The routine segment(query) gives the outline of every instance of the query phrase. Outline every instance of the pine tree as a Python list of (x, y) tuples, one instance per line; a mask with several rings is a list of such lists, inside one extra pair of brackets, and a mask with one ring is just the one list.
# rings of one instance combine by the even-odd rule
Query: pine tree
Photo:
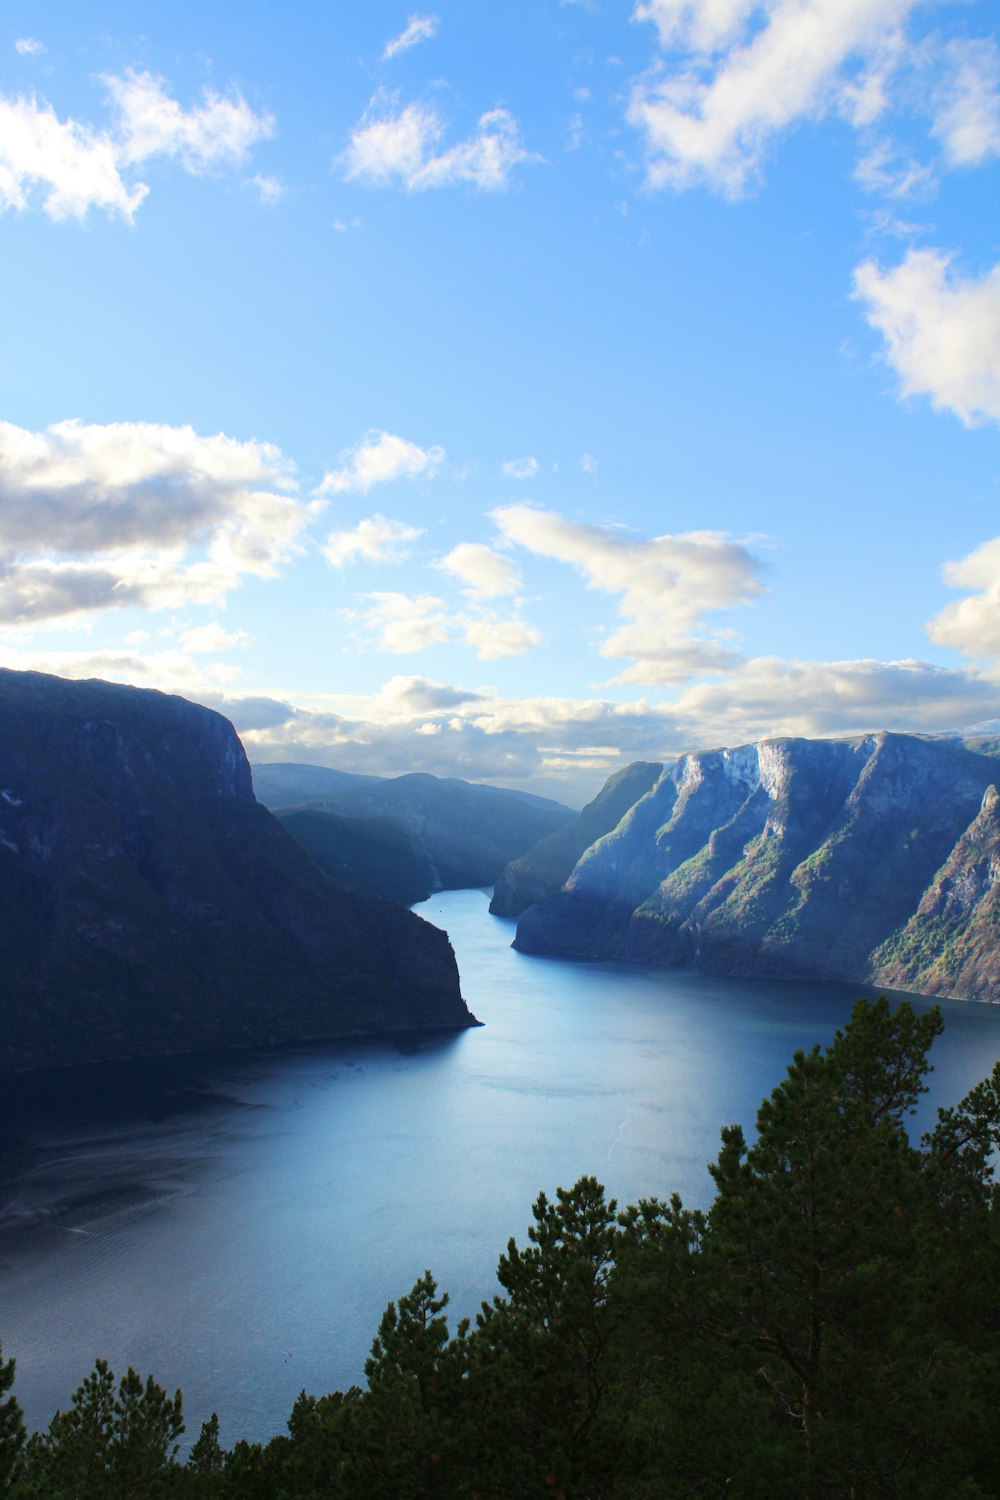
[[(26, 1436), (22, 1413), (14, 1395), (6, 1395), (6, 1399), (0, 1400), (0, 1493), (9, 1490), (18, 1474)], [(15, 1360), (11, 1358), (4, 1362), (0, 1346), (0, 1398), (12, 1390), (15, 1376)]]

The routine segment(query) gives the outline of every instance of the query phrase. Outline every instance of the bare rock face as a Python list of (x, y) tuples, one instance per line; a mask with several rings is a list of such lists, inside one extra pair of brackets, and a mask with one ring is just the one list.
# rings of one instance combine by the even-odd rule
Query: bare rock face
[(579, 957), (611, 957), (694, 966), (717, 972), (870, 982), (934, 994), (990, 998), (999, 979), (997, 918), (1000, 823), (991, 784), (997, 780), (996, 743), (882, 733), (841, 741), (783, 740), (683, 756), (631, 808), (616, 828), (586, 849), (560, 890), (522, 913), (515, 945), (524, 951)]
[(458, 1028), (474, 1023), (460, 995), (455, 959), (446, 936), (401, 907), (334, 886), (269, 813), (256, 804), (244, 750), (227, 719), (180, 698), (98, 682), (71, 682), (39, 674), (2, 671), (0, 675), (0, 1070), (152, 1053), (425, 1028)]

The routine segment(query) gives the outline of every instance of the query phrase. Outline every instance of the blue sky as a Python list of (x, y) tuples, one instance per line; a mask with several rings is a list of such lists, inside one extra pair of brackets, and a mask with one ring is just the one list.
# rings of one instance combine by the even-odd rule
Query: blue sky
[(1000, 45), (993, 6), (888, 0), (564, 0), (435, 6), (70, 4), (8, 2), (0, 19), (0, 238), (6, 294), (0, 364), (0, 663), (179, 691), (229, 714), (255, 760), (298, 759), (387, 774), (417, 768), (586, 799), (619, 764), (767, 735), (956, 728), (1000, 715)]

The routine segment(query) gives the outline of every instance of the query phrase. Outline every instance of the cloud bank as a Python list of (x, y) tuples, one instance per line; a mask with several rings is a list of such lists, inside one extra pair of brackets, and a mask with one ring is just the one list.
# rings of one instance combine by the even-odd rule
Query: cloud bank
[(90, 425), (71, 419), (37, 432), (0, 422), (0, 623), (24, 623), (130, 604), (156, 609), (190, 603), (217, 603), (247, 575), (272, 577), (293, 550), (300, 532), (314, 511), (297, 499), (293, 465), (271, 444), (195, 434), (194, 429), (145, 423)]

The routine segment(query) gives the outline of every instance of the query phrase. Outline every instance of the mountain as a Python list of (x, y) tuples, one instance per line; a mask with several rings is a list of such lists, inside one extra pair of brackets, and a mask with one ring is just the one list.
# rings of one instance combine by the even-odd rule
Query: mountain
[(591, 844), (614, 829), (637, 800), (648, 792), (663, 770), (660, 763), (636, 762), (612, 776), (595, 799), (584, 807), (578, 818), (543, 838), (524, 854), (505, 867), (496, 883), (489, 911), (496, 915), (513, 917), (544, 896), (559, 890), (569, 877), (576, 863)]
[(461, 998), (454, 956), (446, 935), (399, 906), (335, 886), (253, 795), (249, 765), (234, 729), (222, 716), (176, 697), (96, 681), (70, 682), (36, 673), (0, 672), (0, 1070), (163, 1052), (474, 1024)]
[(300, 805), (338, 794), (347, 788), (368, 784), (382, 779), (377, 777), (346, 772), (322, 766), (290, 762), (277, 762), (252, 765), (253, 788), (257, 800), (272, 810)]
[(278, 812), (274, 815), (331, 879), (406, 905), (427, 900), (433, 887), (429, 864), (417, 856), (410, 838), (398, 818), (383, 816), (348, 818), (307, 807)]
[(778, 740), (683, 756), (634, 802), (613, 831), (589, 844), (558, 892), (545, 895), (521, 914), (514, 946), (526, 952), (687, 965), (722, 973), (832, 979), (966, 998), (1000, 998), (1000, 949), (997, 925), (1000, 877), (1000, 831), (996, 787), (1000, 779), (1000, 742), (990, 737), (964, 739), (883, 733), (842, 740)]
[[(547, 799), (423, 773), (411, 773), (397, 777), (338, 787), (328, 784), (323, 792), (298, 808), (356, 818), (389, 817), (397, 819), (409, 837), (416, 858), (429, 877), (431, 890), (493, 885), (505, 865), (547, 835), (576, 819), (573, 811)], [(268, 784), (259, 766), (254, 773), (258, 786)], [(271, 800), (272, 810), (291, 811), (291, 807)], [(301, 771), (319, 771), (324, 768), (300, 767)]]

